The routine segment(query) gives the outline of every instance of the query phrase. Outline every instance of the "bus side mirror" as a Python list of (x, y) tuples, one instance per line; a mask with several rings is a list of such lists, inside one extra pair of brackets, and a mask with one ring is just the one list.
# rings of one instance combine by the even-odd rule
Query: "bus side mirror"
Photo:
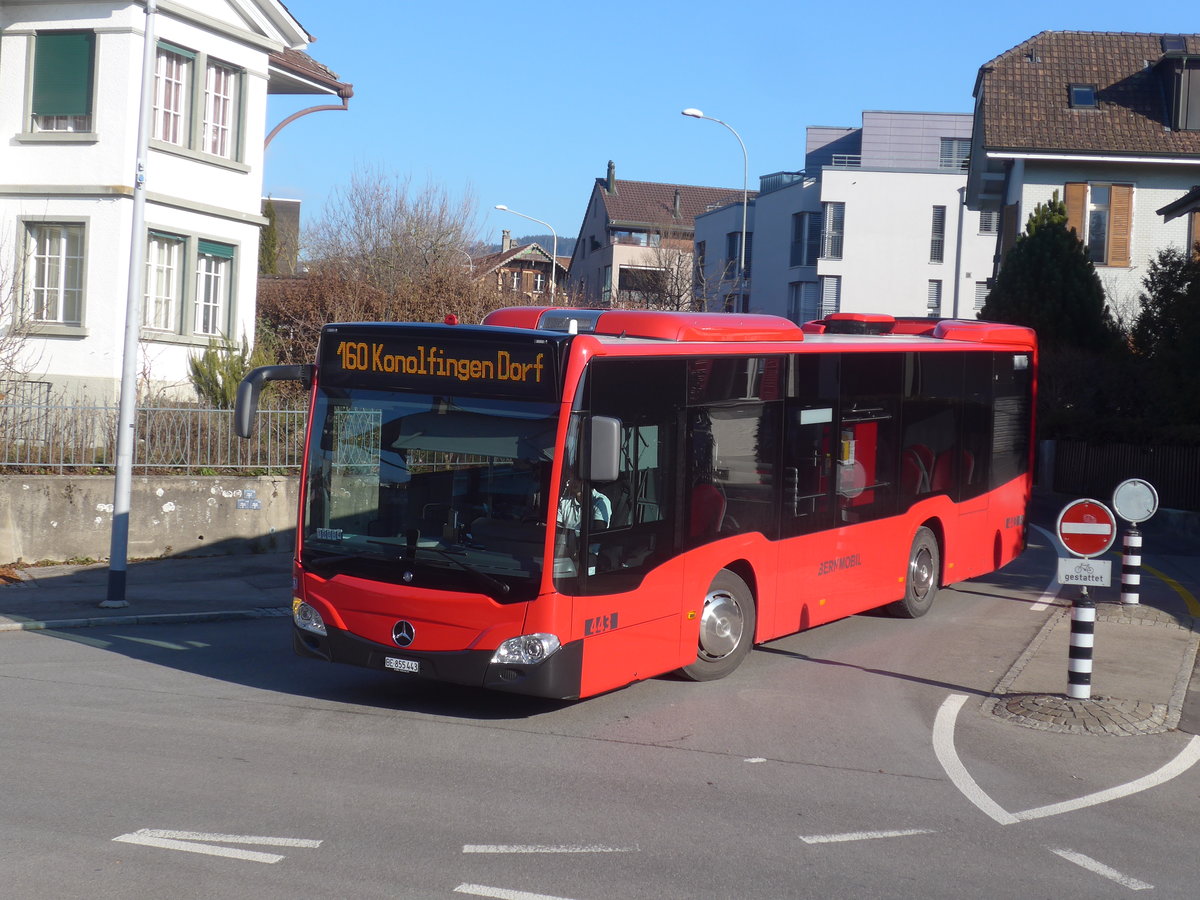
[(592, 482), (613, 482), (619, 477), (619, 458), (621, 442), (621, 421), (616, 418), (601, 416), (592, 416), (589, 421), (590, 466), (589, 477)]
[(311, 386), (314, 367), (310, 365), (272, 365), (255, 368), (242, 379), (238, 387), (234, 415), (234, 426), (236, 434), (242, 438), (247, 439), (251, 436), (261, 388), (268, 381), (284, 380), (299, 381), (307, 388)]

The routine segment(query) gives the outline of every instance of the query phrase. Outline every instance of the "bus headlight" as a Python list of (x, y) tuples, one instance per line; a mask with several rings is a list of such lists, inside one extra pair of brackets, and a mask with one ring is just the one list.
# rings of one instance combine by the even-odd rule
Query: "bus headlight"
[(538, 633), (510, 639), (503, 642), (493, 655), (491, 662), (495, 664), (534, 664), (541, 663), (560, 648), (561, 644), (557, 636), (544, 633)]
[(317, 610), (299, 598), (293, 598), (293, 618), (295, 625), (301, 629), (323, 636), (327, 634), (326, 628), (322, 618)]

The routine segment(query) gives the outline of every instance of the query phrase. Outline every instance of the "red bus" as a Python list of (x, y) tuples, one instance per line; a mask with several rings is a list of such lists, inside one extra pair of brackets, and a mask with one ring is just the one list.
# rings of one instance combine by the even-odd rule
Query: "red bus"
[(478, 326), (407, 323), (330, 324), (323, 329), (315, 365), (255, 369), (241, 384), (237, 415), (239, 433), (250, 435), (259, 389), (267, 380), (303, 379), (312, 389), (295, 558), (294, 647), (302, 656), (554, 699), (585, 697), (675, 670), (696, 681), (719, 678), (734, 670), (752, 646), (875, 607), (914, 618), (927, 612), (940, 586), (996, 570), (1024, 551), (1031, 472), (1036, 343), (1029, 328), (975, 321), (897, 320), (885, 316), (841, 314), (802, 327), (774, 316), (523, 307), (495, 311)]

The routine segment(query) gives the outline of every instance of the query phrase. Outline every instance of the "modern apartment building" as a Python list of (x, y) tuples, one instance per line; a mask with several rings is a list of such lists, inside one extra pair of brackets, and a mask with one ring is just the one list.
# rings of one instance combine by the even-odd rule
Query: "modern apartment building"
[[(996, 215), (970, 211), (965, 204), (966, 167), (970, 144), (970, 114), (866, 111), (860, 127), (809, 127), (803, 170), (762, 176), (752, 213), (754, 239), (751, 244), (749, 311), (777, 314), (802, 322), (836, 311), (872, 311), (902, 316), (973, 317), (985, 298), (992, 267)], [(696, 256), (704, 261), (698, 282), (708, 283), (728, 268), (738, 242), (730, 238), (740, 206), (735, 203), (696, 217)]]

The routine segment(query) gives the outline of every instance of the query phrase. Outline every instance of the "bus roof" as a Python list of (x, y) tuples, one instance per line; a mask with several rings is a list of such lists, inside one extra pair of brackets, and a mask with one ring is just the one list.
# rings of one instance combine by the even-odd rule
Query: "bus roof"
[(547, 307), (505, 307), (488, 314), (483, 321), (484, 325), (584, 334), (599, 336), (684, 342), (802, 342), (807, 336), (868, 337), (885, 344), (888, 337), (928, 338), (983, 344), (1012, 344), (1033, 349), (1036, 344), (1034, 330), (1018, 325), (972, 320), (909, 318), (870, 313), (836, 313), (800, 326), (778, 315)]

